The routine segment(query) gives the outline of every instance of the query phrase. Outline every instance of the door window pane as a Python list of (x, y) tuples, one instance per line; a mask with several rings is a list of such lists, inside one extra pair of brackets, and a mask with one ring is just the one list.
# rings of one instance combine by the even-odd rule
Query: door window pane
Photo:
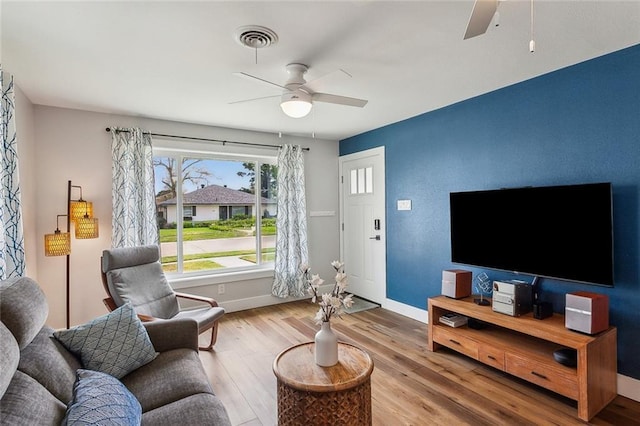
[(358, 169), (358, 194), (361, 194), (365, 192), (365, 185), (364, 170), (365, 169), (362, 168)]
[(358, 193), (358, 189), (357, 182), (358, 182), (357, 175), (357, 169), (352, 169), (350, 172), (350, 193), (352, 194), (356, 194)]

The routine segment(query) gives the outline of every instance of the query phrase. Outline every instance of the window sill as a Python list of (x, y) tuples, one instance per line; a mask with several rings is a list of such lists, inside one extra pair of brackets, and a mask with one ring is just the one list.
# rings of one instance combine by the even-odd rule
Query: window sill
[(188, 277), (173, 278), (167, 277), (169, 283), (174, 290), (211, 285), (264, 278), (273, 278), (274, 274), (273, 267), (270, 268), (258, 269), (220, 273), (209, 275), (204, 275)]

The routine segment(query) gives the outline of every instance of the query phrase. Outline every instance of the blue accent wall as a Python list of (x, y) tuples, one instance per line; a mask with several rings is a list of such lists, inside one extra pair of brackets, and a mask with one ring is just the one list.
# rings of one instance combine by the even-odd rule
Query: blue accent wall
[[(461, 267), (450, 262), (449, 192), (509, 187), (609, 182), (613, 184), (615, 288), (609, 288), (541, 278), (541, 300), (553, 302), (555, 312), (563, 312), (566, 292), (589, 291), (608, 295), (610, 302), (610, 323), (618, 327), (618, 372), (624, 375), (640, 379), (640, 170), (640, 44), (632, 47), (563, 69), (437, 110), (340, 141), (340, 156), (380, 146), (386, 147), (387, 298), (426, 310), (426, 298), (440, 294), (442, 270)], [(519, 209), (542, 209), (554, 207), (535, 205), (501, 206), (483, 205), (477, 209), (509, 208), (516, 216)], [(503, 272), (485, 270), (491, 279), (532, 279)], [(400, 199), (412, 199), (412, 211), (396, 211), (396, 202)], [(527, 241), (513, 240), (514, 249)], [(477, 273), (483, 269), (463, 267)]]

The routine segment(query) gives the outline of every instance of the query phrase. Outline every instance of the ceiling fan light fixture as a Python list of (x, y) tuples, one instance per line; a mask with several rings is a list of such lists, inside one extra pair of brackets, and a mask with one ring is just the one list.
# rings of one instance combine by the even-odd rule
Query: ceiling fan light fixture
[(293, 118), (302, 118), (309, 114), (312, 108), (311, 96), (301, 91), (282, 94), (281, 102), (280, 104), (281, 108), (286, 115)]

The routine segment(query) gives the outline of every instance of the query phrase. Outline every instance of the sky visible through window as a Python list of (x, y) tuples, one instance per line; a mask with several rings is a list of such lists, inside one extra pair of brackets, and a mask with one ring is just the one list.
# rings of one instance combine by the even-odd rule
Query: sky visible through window
[[(210, 172), (210, 174), (207, 179), (209, 185), (218, 185), (222, 186), (226, 185), (229, 188), (238, 190), (243, 187), (248, 187), (248, 178), (239, 176), (237, 172), (247, 172), (248, 170), (243, 167), (243, 162), (239, 161), (213, 160), (205, 159), (196, 166)], [(167, 174), (167, 169), (161, 166), (155, 166), (154, 169), (156, 183), (155, 188), (156, 194), (167, 187), (162, 184), (162, 180)], [(183, 191), (187, 193), (197, 189), (197, 186), (187, 181), (183, 183)]]

